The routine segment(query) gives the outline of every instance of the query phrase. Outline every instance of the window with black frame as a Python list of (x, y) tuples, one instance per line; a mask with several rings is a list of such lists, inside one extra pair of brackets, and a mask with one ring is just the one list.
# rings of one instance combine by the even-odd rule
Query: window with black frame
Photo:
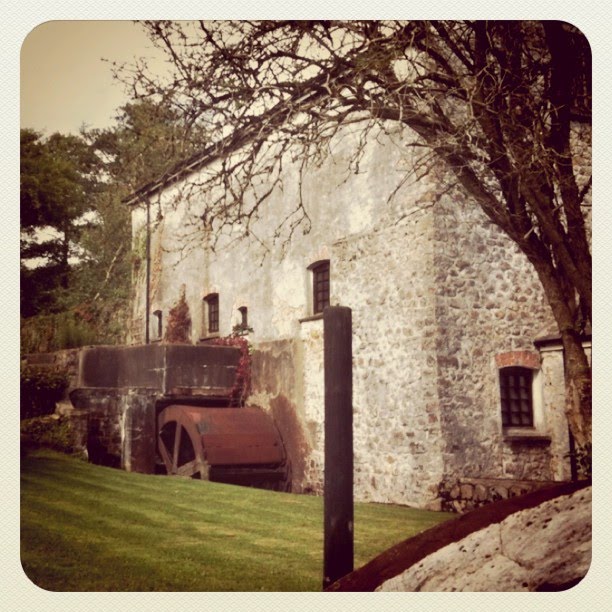
[(499, 370), (502, 425), (506, 427), (533, 427), (533, 413), (532, 390), (533, 372), (530, 368), (518, 367), (507, 367)]
[(324, 260), (311, 266), (313, 289), (313, 314), (317, 314), (322, 313), (324, 308), (330, 304), (330, 265), (329, 260)]
[(219, 332), (219, 297), (217, 293), (207, 295), (204, 299), (206, 305), (207, 321), (207, 330), (208, 334), (217, 333)]

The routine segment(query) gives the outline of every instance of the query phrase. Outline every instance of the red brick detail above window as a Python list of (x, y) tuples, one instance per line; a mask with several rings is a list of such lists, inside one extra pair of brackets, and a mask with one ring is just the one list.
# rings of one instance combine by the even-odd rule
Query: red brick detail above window
[(500, 368), (517, 366), (534, 369), (540, 369), (540, 355), (536, 352), (523, 350), (525, 351), (511, 351), (497, 354), (495, 357), (496, 366)]

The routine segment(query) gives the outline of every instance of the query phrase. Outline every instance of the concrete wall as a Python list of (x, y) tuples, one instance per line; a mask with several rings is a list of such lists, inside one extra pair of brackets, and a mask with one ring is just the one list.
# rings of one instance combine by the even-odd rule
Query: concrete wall
[(156, 439), (156, 416), (155, 405), (160, 393), (155, 389), (101, 388), (77, 389), (71, 392), (71, 401), (81, 416), (86, 422), (86, 446), (88, 459), (93, 463), (143, 473), (155, 473)]
[(94, 463), (145, 473), (154, 473), (157, 448), (157, 417), (161, 403), (166, 404), (178, 401), (193, 401), (209, 405), (226, 406), (235, 381), (240, 352), (237, 348), (220, 346), (163, 345), (133, 346), (102, 346), (84, 347), (75, 351), (73, 359), (75, 363), (70, 402), (76, 411), (72, 413), (81, 429), (86, 432), (84, 441), (89, 459)]

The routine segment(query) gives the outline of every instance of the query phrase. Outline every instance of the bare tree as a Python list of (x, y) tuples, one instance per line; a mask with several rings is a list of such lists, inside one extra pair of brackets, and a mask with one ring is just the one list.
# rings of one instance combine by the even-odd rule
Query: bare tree
[[(438, 163), (443, 162), (474, 203), (518, 245), (536, 270), (558, 326), (564, 349), (568, 419), (578, 447), (591, 447), (591, 372), (580, 337), (591, 320), (591, 264), (589, 216), (591, 178), (580, 173), (573, 145), (586, 142), (586, 160), (590, 165), (590, 50), (584, 36), (571, 25), (560, 22), (436, 22), (314, 21), (304, 22), (144, 22), (152, 41), (167, 53), (173, 72), (163, 78), (150, 72), (144, 63), (117, 68), (117, 76), (129, 84), (135, 97), (161, 100), (180, 110), (189, 121), (207, 133), (208, 148), (201, 154), (217, 161), (217, 171), (200, 184), (201, 189), (222, 186), (208, 202), (202, 218), (205, 223), (249, 227), (250, 220), (281, 177), (283, 159), (289, 153), (304, 167), (317, 160), (338, 130), (351, 122), (361, 127), (364, 138), (373, 126), (404, 125), (417, 134), (415, 144), (428, 150)], [(308, 217), (301, 201), (284, 221), (292, 227)], [(247, 203), (246, 190), (255, 186), (258, 196)], [(351, 163), (359, 163), (358, 153)]]

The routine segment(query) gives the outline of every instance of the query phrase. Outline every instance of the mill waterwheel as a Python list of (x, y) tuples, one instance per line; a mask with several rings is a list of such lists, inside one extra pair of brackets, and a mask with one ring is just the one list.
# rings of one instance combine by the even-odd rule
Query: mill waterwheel
[(230, 408), (226, 407), (202, 407), (176, 404), (168, 406), (161, 411), (158, 417), (158, 449), (166, 474), (205, 479), (220, 482), (280, 490), (287, 490), (289, 481), (289, 468), (285, 451), (280, 435), (271, 417), (261, 409), (253, 407)]

